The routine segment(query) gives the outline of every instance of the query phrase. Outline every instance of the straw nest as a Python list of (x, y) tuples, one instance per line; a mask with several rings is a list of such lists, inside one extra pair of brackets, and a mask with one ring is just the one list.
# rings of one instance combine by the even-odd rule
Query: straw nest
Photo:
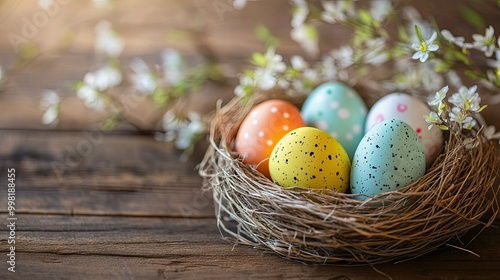
[[(468, 150), (461, 135), (447, 134), (443, 152), (423, 177), (402, 189), (362, 201), (354, 199), (354, 195), (331, 192), (320, 193), (303, 188), (285, 189), (271, 181), (249, 166), (244, 165), (233, 150), (235, 136), (241, 122), (254, 105), (271, 98), (281, 98), (300, 106), (303, 100), (295, 99), (285, 95), (266, 94), (254, 94), (249, 103), (236, 98), (216, 112), (212, 121), (210, 144), (200, 168), (200, 174), (204, 179), (204, 188), (212, 190), (216, 208), (217, 224), (224, 236), (238, 243), (272, 251), (284, 257), (308, 263), (375, 264), (389, 261), (410, 259), (432, 251), (444, 245), (454, 242), (470, 229), (478, 225), (488, 226), (493, 222), (498, 211), (497, 197), (498, 187), (497, 181), (499, 162), (497, 143), (479, 140), (477, 147)], [(486, 213), (491, 214), (490, 218), (484, 217)]]

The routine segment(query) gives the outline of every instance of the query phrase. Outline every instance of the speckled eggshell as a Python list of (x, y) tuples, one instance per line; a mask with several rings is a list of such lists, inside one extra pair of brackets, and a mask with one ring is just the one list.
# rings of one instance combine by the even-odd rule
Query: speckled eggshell
[(440, 154), (443, 144), (443, 133), (437, 126), (433, 126), (429, 131), (428, 127), (429, 125), (425, 120), (424, 115), (428, 115), (430, 113), (430, 109), (426, 104), (415, 97), (407, 94), (399, 93), (393, 93), (383, 97), (374, 104), (368, 113), (366, 121), (365, 132), (369, 131), (372, 128), (379, 123), (385, 120), (396, 119), (406, 122), (413, 128), (422, 142), (426, 158), (427, 167), (430, 167), (434, 161)]
[(347, 192), (349, 185), (350, 161), (347, 154), (343, 148), (335, 139), (325, 132), (316, 128), (310, 127), (302, 127), (294, 130), (283, 137), (273, 149), (269, 163), (270, 173), (273, 181), (286, 188), (296, 186), (300, 186), (315, 189), (330, 189), (339, 192)]
[[(350, 185), (351, 192), (354, 194), (365, 194), (371, 196), (390, 191), (394, 191), (407, 185), (413, 182), (425, 174), (426, 166), (423, 146), (416, 132), (406, 123), (402, 121), (393, 119), (380, 123), (367, 132), (361, 141), (354, 156), (351, 172)], [(358, 198), (365, 200), (366, 196), (358, 196)]]
[(301, 116), (298, 108), (291, 103), (283, 100), (273, 99), (262, 102), (254, 107), (245, 118), (239, 128), (235, 141), (235, 149), (240, 155), (244, 163), (253, 166), (266, 177), (271, 178), (269, 173), (268, 160), (273, 149), (280, 139), (289, 132), (296, 128), (306, 126)]
[(364, 102), (356, 91), (352, 88), (340, 82), (328, 82), (319, 86), (313, 90), (305, 101), (301, 109), (302, 116), (307, 125), (318, 128), (326, 132), (336, 139), (344, 147), (351, 160), (359, 142), (363, 136), (365, 120), (366, 120), (367, 108)]

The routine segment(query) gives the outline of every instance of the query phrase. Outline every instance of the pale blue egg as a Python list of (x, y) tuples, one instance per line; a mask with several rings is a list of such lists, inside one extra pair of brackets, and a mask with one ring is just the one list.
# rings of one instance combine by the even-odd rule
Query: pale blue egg
[[(399, 120), (391, 119), (378, 124), (369, 131), (367, 133), (360, 142), (353, 159), (352, 164), (350, 184), (352, 194), (364, 194), (372, 196), (385, 192), (397, 190), (413, 182), (425, 174), (426, 164), (424, 152), (424, 148), (417, 134), (409, 124)], [(358, 199), (366, 199), (366, 196), (359, 196)]]
[(301, 109), (301, 115), (308, 126), (312, 126), (320, 129), (328, 133), (338, 141), (346, 151), (350, 159), (352, 159), (357, 147), (363, 136), (364, 128), (367, 112), (367, 108), (364, 102), (356, 91), (352, 88), (340, 82), (328, 82), (319, 86), (313, 90), (305, 101)]

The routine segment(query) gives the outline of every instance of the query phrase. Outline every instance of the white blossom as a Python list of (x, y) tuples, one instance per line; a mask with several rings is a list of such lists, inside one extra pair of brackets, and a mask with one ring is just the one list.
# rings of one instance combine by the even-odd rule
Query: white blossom
[(124, 44), (118, 34), (113, 30), (110, 21), (102, 20), (96, 25), (95, 30), (97, 37), (95, 42), (95, 46), (96, 52), (104, 54), (111, 57), (118, 57), (122, 52), (124, 48)]
[(316, 29), (313, 25), (307, 24), (304, 24), (297, 26), (292, 29), (290, 35), (293, 40), (298, 43), (307, 54), (311, 56), (316, 57), (319, 53), (318, 35)]
[(347, 68), (354, 64), (353, 56), (354, 52), (351, 46), (347, 45), (344, 45), (339, 48), (331, 51), (331, 54), (337, 63), (335, 64), (337, 65), (341, 68)]
[(465, 49), (469, 49), (473, 47), (474, 46), (470, 43), (466, 43), (464, 37), (454, 37), (454, 35), (448, 30), (445, 29), (441, 31), (441, 35), (445, 38), (444, 39), (456, 45), (461, 48)]
[(474, 41), (473, 43), (473, 47), (483, 52), (484, 52), (485, 56), (490, 57), (491, 57), (495, 49), (495, 41), (494, 30), (493, 26), (490, 25), (487, 29), (486, 27), (485, 35), (475, 34), (472, 35)]
[(324, 58), (323, 59), (321, 63), (321, 68), (323, 79), (328, 81), (329, 80), (334, 80), (337, 76), (337, 69), (336, 67), (334, 58), (332, 56), (328, 56)]
[(134, 73), (131, 77), (132, 85), (139, 91), (148, 94), (152, 94), (158, 86), (158, 83), (155, 76), (144, 61), (143, 59), (136, 58), (131, 61), (130, 66)]
[(377, 38), (373, 39), (370, 39), (365, 42), (366, 45), (369, 50), (365, 55), (363, 58), (366, 63), (374, 65), (379, 65), (384, 63), (388, 61), (389, 59), (388, 53), (384, 50), (386, 50), (386, 40), (383, 38)]
[(50, 6), (54, 4), (54, 0), (38, 0), (38, 5), (41, 9), (46, 11), (50, 9)]
[(293, 0), (292, 3), (294, 6), (292, 17), (291, 26), (294, 28), (301, 26), (305, 21), (309, 13), (309, 8), (306, 0)]
[(95, 7), (102, 8), (111, 8), (112, 6), (112, 4), (110, 0), (92, 0), (92, 2)]
[(462, 87), (462, 82), (461, 78), (457, 73), (457, 72), (453, 70), (450, 70), (445, 74), (447, 79), (449, 83), (450, 84), (454, 87), (459, 88), (461, 85)]
[(435, 93), (435, 98), (430, 101), (427, 103), (431, 106), (433, 106), (437, 108), (438, 109), (438, 113), (441, 114), (444, 108), (445, 104), (444, 105), (444, 100), (449, 89), (449, 87), (447, 86), (445, 86)]
[(467, 116), (462, 122), (462, 126), (464, 129), (471, 130), (476, 124), (476, 120), (471, 117), (472, 116)]
[(83, 100), (85, 105), (89, 108), (98, 111), (102, 111), (105, 109), (106, 105), (99, 92), (94, 88), (88, 85), (83, 85), (77, 92), (77, 96), (78, 98)]
[(105, 65), (105, 66), (101, 68), (94, 72), (90, 72), (85, 75), (83, 80), (85, 84), (99, 91), (104, 91), (110, 88), (114, 87), (118, 85), (123, 81), (123, 77), (121, 71), (117, 68), (109, 65)]
[(417, 34), (415, 29), (415, 25), (417, 25), (421, 28), (422, 36), (425, 38), (430, 37), (435, 31), (432, 26), (427, 20), (423, 20), (418, 10), (414, 7), (410, 5), (407, 5), (402, 8), (402, 17), (408, 21), (406, 28), (410, 38), (410, 41), (414, 42), (417, 41), (421, 41)]
[(379, 0), (375, 1), (371, 1), (371, 5), (370, 12), (373, 19), (379, 22), (381, 22), (385, 20), (387, 16), (391, 13), (393, 9), (391, 0)]
[(286, 65), (283, 61), (283, 57), (281, 55), (277, 54), (276, 53), (274, 48), (269, 48), (266, 52), (265, 56), (266, 60), (266, 68), (272, 71), (273, 72), (281, 73), (285, 71), (286, 69)]
[(495, 69), (500, 69), (500, 48), (495, 51), (495, 60), (491, 59), (487, 59), (486, 61), (487, 65)]
[(436, 112), (432, 111), (428, 114), (430, 115), (425, 115), (425, 118), (426, 122), (430, 124), (428, 127), (428, 130), (431, 130), (433, 125), (437, 123), (440, 119), (439, 115)]
[(233, 0), (233, 7), (238, 10), (239, 10), (243, 9), (246, 5), (247, 4), (247, 0)]
[(415, 43), (410, 47), (415, 51), (416, 51), (412, 57), (412, 59), (418, 59), (422, 62), (424, 62), (428, 59), (429, 55), (429, 53), (433, 51), (437, 51), (440, 47), (438, 45), (434, 44), (434, 40), (437, 38), (437, 34), (435, 31), (428, 40), (422, 40), (419, 45)]
[[(491, 140), (500, 139), (500, 130), (498, 133), (496, 130), (495, 126), (491, 125), (489, 126), (483, 127), (482, 131), (484, 136), (487, 140)], [(500, 144), (500, 141), (499, 142)]]
[(253, 78), (246, 75), (242, 75), (239, 80), (240, 82), (238, 86), (237, 87), (236, 86), (234, 91), (235, 95), (240, 96), (244, 96), (246, 93), (247, 95), (247, 89), (253, 89), (255, 86), (255, 82)]
[(273, 71), (270, 69), (264, 69), (260, 68), (255, 70), (254, 74), (256, 83), (259, 88), (263, 90), (269, 90), (275, 86), (277, 82), (277, 80), (275, 76)]
[(481, 108), (480, 103), (481, 100), (478, 93), (476, 92), (477, 86), (475, 85), (469, 88), (462, 86), (459, 88), (458, 92), (454, 94), (449, 98), (449, 102), (458, 107), (466, 111), (477, 112)]
[(60, 104), (61, 100), (59, 96), (53, 91), (45, 91), (43, 94), (42, 98), (40, 101), (39, 105), (41, 109), (45, 110), (44, 114), (42, 116), (42, 123), (46, 125), (50, 125), (51, 124), (55, 125), (58, 121), (58, 117), (60, 109)]
[(162, 126), (165, 133), (161, 133), (157, 134), (155, 138), (160, 141), (173, 142), (175, 141), (175, 145), (177, 149), (185, 150), (192, 146), (196, 137), (206, 131), (207, 127), (205, 123), (199, 114), (192, 112), (187, 113), (187, 118), (181, 118), (176, 115), (171, 109), (164, 114), (163, 119)]
[(304, 58), (298, 55), (295, 55), (291, 57), (290, 61), (293, 69), (295, 69), (299, 71), (302, 71), (309, 67), (308, 63), (304, 60)]
[(172, 85), (175, 85), (182, 81), (185, 77), (185, 66), (183, 58), (177, 50), (171, 48), (163, 49), (161, 56), (162, 56), (162, 64), (164, 72), (164, 77), (167, 82)]
[(346, 5), (347, 5), (345, 1), (323, 1), (322, 4), (324, 10), (321, 15), (321, 18), (326, 22), (333, 24), (333, 23), (345, 21), (347, 17), (346, 12)]

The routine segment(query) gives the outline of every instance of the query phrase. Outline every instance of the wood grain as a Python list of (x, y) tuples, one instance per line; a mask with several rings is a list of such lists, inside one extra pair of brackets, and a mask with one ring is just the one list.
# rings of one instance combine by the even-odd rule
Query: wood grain
[[(87, 216), (55, 215), (25, 215), (18, 215), (19, 227), (17, 245), (18, 263), (16, 279), (80, 279), (84, 278), (109, 279), (225, 279), (229, 278), (292, 279), (387, 279), (369, 266), (353, 267), (337, 266), (305, 265), (283, 259), (271, 254), (245, 246), (235, 246), (221, 239), (213, 218), (205, 219), (194, 218), (184, 219), (144, 217)], [(492, 279), (500, 273), (498, 252), (500, 243), (494, 241), (499, 233), (498, 229), (489, 228), (467, 248), (482, 256), (477, 257), (465, 252), (451, 248), (435, 252), (408, 262), (378, 265), (374, 267), (394, 279), (429, 279)], [(0, 277), (4, 279), (10, 275), (6, 270), (0, 270)], [(5, 236), (6, 230), (2, 229), (0, 233)]]
[(187, 162), (180, 162), (180, 153), (163, 143), (158, 142), (147, 136), (119, 135), (108, 135), (99, 131), (69, 132), (19, 131), (4, 131), (0, 135), (1, 146), (0, 151), (0, 170), (5, 170), (9, 167), (16, 166), (18, 177), (22, 178), (18, 183), (17, 196), (31, 198), (20, 205), (18, 213), (107, 215), (154, 216), (178, 216), (204, 217), (213, 215), (213, 207), (210, 194), (200, 192), (201, 180), (195, 169), (197, 163), (194, 158)]

